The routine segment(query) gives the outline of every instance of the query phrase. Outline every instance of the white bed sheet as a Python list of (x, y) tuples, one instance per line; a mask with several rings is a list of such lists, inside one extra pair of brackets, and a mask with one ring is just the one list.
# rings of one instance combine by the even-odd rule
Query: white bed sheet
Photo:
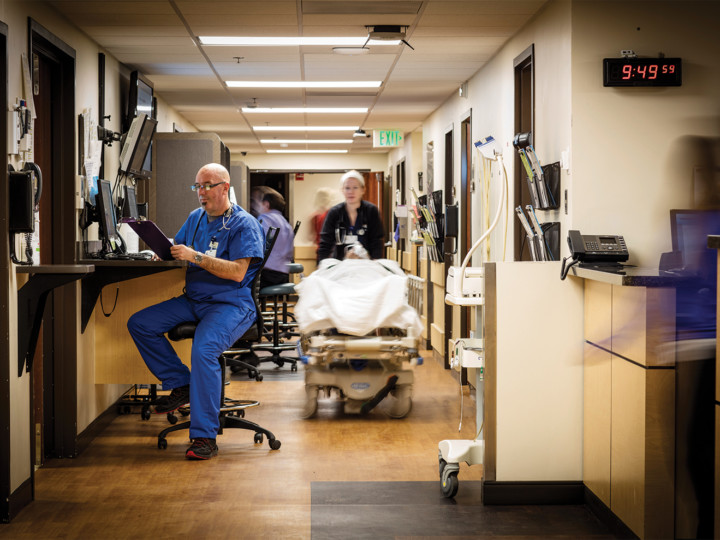
[(343, 261), (332, 259), (324, 259), (318, 269), (294, 287), (300, 298), (294, 308), (299, 330), (304, 333), (333, 328), (344, 334), (363, 336), (377, 328), (388, 327), (406, 329), (414, 327), (417, 335), (421, 334), (422, 324), (416, 311), (407, 302), (407, 277), (395, 261), (387, 260), (348, 259)]

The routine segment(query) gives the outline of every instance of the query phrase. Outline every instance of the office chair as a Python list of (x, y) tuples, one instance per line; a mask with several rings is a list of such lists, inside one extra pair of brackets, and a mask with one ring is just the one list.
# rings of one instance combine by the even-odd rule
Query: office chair
[[(280, 448), (281, 442), (277, 440), (273, 433), (255, 423), (244, 419), (245, 409), (260, 405), (258, 400), (241, 400), (225, 397), (226, 375), (226, 367), (231, 362), (235, 365), (247, 369), (249, 374), (254, 371), (256, 380), (262, 380), (262, 376), (257, 371), (255, 367), (235, 357), (244, 352), (251, 352), (251, 349), (243, 347), (244, 343), (258, 340), (262, 335), (262, 319), (258, 295), (259, 285), (259, 275), (274, 246), (278, 231), (278, 228), (270, 228), (267, 233), (263, 260), (250, 286), (252, 291), (256, 309), (256, 319), (260, 321), (250, 327), (242, 337), (235, 343), (231, 349), (222, 353), (218, 358), (221, 368), (220, 429), (217, 434), (222, 434), (224, 428), (232, 428), (245, 429), (255, 432), (254, 443), (261, 443), (266, 435), (270, 448), (274, 450)], [(167, 333), (169, 340), (176, 341), (193, 338), (198, 324), (194, 321), (188, 321), (177, 325)], [(158, 435), (158, 448), (163, 449), (167, 448), (166, 436), (171, 432), (183, 429), (189, 429), (190, 421), (175, 425), (168, 414), (168, 419), (174, 424), (162, 430)], [(182, 408), (180, 414), (187, 414), (188, 408)]]

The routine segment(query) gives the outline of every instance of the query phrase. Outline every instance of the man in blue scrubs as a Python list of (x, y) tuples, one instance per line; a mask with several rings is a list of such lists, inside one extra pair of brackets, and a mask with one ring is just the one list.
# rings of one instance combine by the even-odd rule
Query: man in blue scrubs
[[(197, 192), (201, 207), (192, 212), (175, 237), (172, 249), (173, 258), (190, 262), (186, 275), (185, 294), (139, 311), (128, 320), (128, 328), (142, 357), (150, 370), (171, 393), (157, 402), (155, 413), (168, 413), (190, 403), (192, 410), (189, 436), (193, 441), (186, 453), (188, 459), (208, 459), (217, 454), (216, 436), (219, 429), (219, 411), (221, 395), (221, 375), (218, 357), (243, 335), (255, 321), (256, 310), (249, 285), (261, 264), (264, 251), (264, 233), (258, 221), (239, 206), (229, 202), (230, 175), (223, 166), (214, 163), (203, 166), (198, 172), (192, 189)], [(198, 321), (192, 347), (191, 372), (180, 360), (165, 335), (171, 328), (184, 321)]]

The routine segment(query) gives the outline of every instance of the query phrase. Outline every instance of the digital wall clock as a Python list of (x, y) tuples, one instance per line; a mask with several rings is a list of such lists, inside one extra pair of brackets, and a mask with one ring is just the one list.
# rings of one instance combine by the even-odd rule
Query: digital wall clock
[(647, 58), (625, 57), (623, 58), (604, 58), (603, 63), (603, 86), (608, 87), (637, 86), (682, 86), (682, 60), (678, 58)]

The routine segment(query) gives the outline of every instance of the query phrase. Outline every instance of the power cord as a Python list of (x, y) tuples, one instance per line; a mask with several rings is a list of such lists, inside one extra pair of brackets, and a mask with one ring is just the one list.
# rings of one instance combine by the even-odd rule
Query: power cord
[[(567, 277), (567, 275), (571, 267), (579, 263), (580, 261), (579, 259), (566, 257), (562, 261), (560, 279), (563, 280)], [(566, 265), (568, 258), (572, 261)]]

